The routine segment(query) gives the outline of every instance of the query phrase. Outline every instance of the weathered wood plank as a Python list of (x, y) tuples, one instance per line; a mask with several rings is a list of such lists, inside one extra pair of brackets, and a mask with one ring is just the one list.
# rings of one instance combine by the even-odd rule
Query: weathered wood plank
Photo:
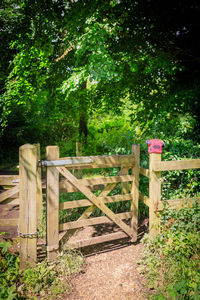
[(19, 192), (19, 186), (15, 186), (15, 187), (9, 189), (5, 191), (0, 194), (0, 203), (4, 201), (5, 199), (9, 198), (15, 194)]
[[(93, 212), (96, 206), (94, 205), (92, 205), (88, 207), (79, 218), (78, 220), (88, 219)], [(99, 196), (103, 196), (103, 197), (107, 196), (110, 192), (116, 185), (116, 183), (109, 183), (104, 189)], [(74, 229), (74, 230), (67, 231), (66, 233), (62, 234), (59, 238), (60, 244), (66, 243), (65, 242), (66, 240), (69, 232), (70, 235), (72, 235), (76, 234), (77, 230), (78, 229)], [(71, 183), (70, 185), (72, 186)]]
[[(60, 158), (60, 160), (65, 160), (72, 159), (76, 160), (76, 164), (71, 164), (71, 167), (67, 166), (67, 168), (71, 168), (75, 169), (78, 168), (85, 169), (90, 168), (88, 169), (95, 168), (103, 168), (122, 167), (120, 166), (127, 167), (132, 167), (134, 163), (134, 156), (132, 155), (111, 155), (105, 156), (107, 155), (103, 156), (88, 156), (74, 157), (70, 157)], [(78, 165), (77, 162), (79, 158), (81, 162), (82, 161), (85, 159), (92, 159), (93, 161), (92, 163), (81, 165), (83, 164)]]
[[(133, 180), (133, 176), (131, 175), (116, 175), (118, 176), (103, 177), (99, 177), (84, 179), (79, 180), (79, 182), (83, 184), (88, 186), (92, 185), (113, 183), (128, 182)], [(128, 169), (123, 168), (123, 172), (128, 172)]]
[(149, 205), (149, 198), (145, 195), (140, 192), (139, 195), (139, 199), (144, 202), (148, 207)]
[(17, 226), (19, 222), (19, 219), (0, 219), (0, 226), (9, 226), (14, 227), (12, 226)]
[(190, 160), (185, 160), (169, 161), (155, 162), (153, 168), (154, 171), (164, 171), (177, 170), (194, 169), (199, 169), (200, 167), (200, 159), (194, 159)]
[(172, 209), (179, 209), (185, 207), (192, 206), (192, 204), (196, 201), (200, 202), (200, 197), (192, 197), (194, 198), (189, 198), (173, 199), (160, 201), (158, 206), (158, 210), (163, 210), (165, 206), (164, 204), (167, 204), (167, 208), (168, 207)]
[[(105, 197), (114, 189), (117, 184), (118, 183), (110, 183), (106, 185), (104, 189), (100, 194), (99, 197)], [(96, 206), (95, 205), (91, 205), (93, 206), (88, 207), (80, 217), (78, 220), (88, 219), (93, 212)], [(77, 230), (78, 229), (73, 229), (75, 230), (71, 230), (66, 233), (64, 233), (61, 238), (60, 241), (61, 244), (65, 242), (68, 234), (67, 233), (69, 233), (71, 235), (76, 234)], [(124, 173), (124, 169), (121, 169), (118, 174), (117, 176), (119, 176)], [(72, 187), (74, 187), (71, 184), (69, 185)], [(93, 189), (96, 186), (92, 186)], [(126, 168), (125, 168), (126, 170), (128, 169)]]
[(138, 210), (139, 192), (139, 180), (140, 162), (140, 146), (136, 144), (134, 145), (132, 145), (132, 152), (135, 158), (135, 163), (132, 169), (133, 178), (131, 190), (132, 197), (131, 206), (131, 211), (132, 215), (131, 222), (131, 226), (134, 233), (134, 236), (132, 240), (135, 241), (137, 240), (138, 219)]
[(134, 234), (132, 229), (127, 225), (117, 216), (103, 203), (100, 201), (98, 199), (87, 187), (79, 183), (78, 181), (66, 168), (62, 167), (57, 167), (57, 168), (62, 175), (67, 178), (67, 180), (82, 192), (91, 202), (91, 203), (95, 205), (107, 215), (108, 217), (109, 218), (121, 228), (130, 236), (132, 237), (133, 235)]
[(149, 169), (148, 169), (141, 167), (140, 168), (140, 174), (149, 178)]
[[(89, 178), (84, 179), (80, 179), (79, 182), (87, 186), (92, 190), (93, 190), (93, 186), (97, 190), (99, 185), (100, 189), (102, 184), (103, 185), (110, 183), (116, 183), (132, 181), (133, 177), (132, 175), (116, 175), (118, 176), (104, 177)], [(59, 183), (59, 185), (60, 191), (65, 192), (65, 191), (69, 193), (70, 192), (77, 192), (78, 190), (70, 184), (67, 180), (62, 178)], [(96, 185), (96, 188), (95, 187)]]
[[(91, 205), (91, 202), (89, 200), (85, 199), (80, 199), (82, 200), (65, 201), (67, 202), (60, 203), (59, 208), (60, 209), (66, 209), (82, 207), (89, 206)], [(130, 200), (132, 199), (132, 195), (130, 194), (125, 194), (123, 195), (108, 196), (100, 197), (99, 195), (98, 199), (103, 202), (106, 203), (110, 203), (124, 201)]]
[(155, 164), (161, 162), (161, 154), (155, 153), (151, 153), (150, 156), (150, 163), (149, 170), (150, 168), (149, 188), (149, 223), (150, 235), (153, 236), (157, 234), (158, 230), (159, 220), (157, 212), (158, 208), (158, 204), (161, 198), (161, 172), (155, 172), (154, 169)]
[[(37, 182), (36, 184), (37, 160), (37, 151), (36, 146), (28, 144), (19, 147), (19, 159), (20, 167), (19, 169), (20, 181), (20, 226), (19, 230), (21, 234), (35, 234), (37, 230), (36, 202), (36, 190)], [(37, 258), (37, 238), (31, 238), (24, 236), (20, 236), (20, 268), (27, 268), (27, 262), (31, 266), (35, 266)]]
[(0, 185), (2, 186), (6, 185), (10, 186), (9, 185), (13, 186), (17, 184), (19, 184), (19, 175), (0, 175)]
[[(42, 216), (43, 205), (42, 202), (42, 189), (41, 172), (41, 168), (38, 163), (37, 166), (37, 179), (36, 177), (37, 185), (37, 189), (36, 187), (37, 193), (37, 197), (36, 195), (37, 203), (37, 221), (38, 223)], [(40, 144), (35, 144), (37, 151), (37, 161), (40, 161)]]
[(74, 248), (80, 248), (97, 244), (107, 242), (124, 238), (126, 238), (129, 236), (126, 233), (122, 232), (117, 232), (113, 233), (106, 235), (95, 237), (88, 239), (80, 241), (70, 243), (70, 240), (69, 242), (65, 244), (65, 248), (69, 248), (67, 247)]
[[(126, 182), (122, 181), (121, 188), (121, 192), (122, 194), (126, 194), (129, 193), (130, 189), (129, 186), (129, 182)], [(125, 178), (123, 177), (126, 176), (130, 176), (131, 178), (130, 182), (131, 181), (132, 183), (133, 177), (132, 175), (127, 175), (129, 171), (129, 168), (123, 168), (122, 166), (121, 172), (122, 176), (119, 177)]]
[(10, 204), (11, 203), (13, 205), (19, 205), (20, 201), (19, 202), (19, 198), (9, 198), (5, 199), (2, 203), (1, 201), (1, 205), (4, 204)]
[[(103, 191), (100, 194), (98, 198), (101, 197), (105, 197), (114, 189), (117, 184), (118, 183), (111, 183), (107, 184)], [(93, 212), (96, 206), (94, 205), (90, 206), (92, 207), (88, 207), (78, 220), (83, 220), (81, 219), (89, 218), (89, 217)], [(124, 173), (124, 169), (122, 168), (119, 172), (118, 174), (119, 176)]]
[[(74, 221), (61, 224), (60, 225), (59, 227), (60, 231), (66, 230), (79, 228), (81, 227), (95, 225), (105, 223), (114, 223), (107, 218), (109, 217), (103, 216), (99, 217), (95, 217), (93, 218)], [(115, 214), (121, 219), (127, 219), (131, 218), (132, 214), (131, 212), (124, 212), (126, 213)]]
[[(47, 229), (46, 240), (48, 252), (47, 250), (47, 258), (49, 261), (53, 260), (57, 257), (57, 253), (59, 246), (59, 173), (56, 167), (48, 167), (47, 170), (47, 186), (46, 190), (47, 196)], [(48, 146), (46, 149), (46, 159), (49, 160), (59, 159), (59, 147), (55, 146)]]

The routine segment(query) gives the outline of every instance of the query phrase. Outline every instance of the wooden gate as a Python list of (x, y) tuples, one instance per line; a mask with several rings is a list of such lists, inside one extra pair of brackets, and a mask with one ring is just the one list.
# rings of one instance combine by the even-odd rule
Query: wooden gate
[[(116, 224), (121, 230), (121, 231), (84, 240), (72, 244), (66, 242), (67, 247), (68, 246), (77, 248), (95, 244), (127, 237), (130, 237), (132, 241), (137, 241), (138, 211), (139, 183), (139, 170), (140, 150), (139, 145), (133, 145), (132, 150), (132, 154), (128, 155), (94, 156), (65, 158), (59, 158), (59, 149), (56, 145), (47, 147), (46, 155), (46, 159), (42, 164), (47, 167), (47, 240), (47, 256), (49, 260), (53, 260), (60, 245), (64, 243), (67, 239), (68, 233), (72, 233), (82, 227), (110, 222)], [(74, 169), (115, 168), (120, 168), (117, 176), (77, 179), (75, 175), (70, 171)], [(59, 224), (59, 210), (77, 208), (80, 207), (87, 207), (81, 216), (75, 221)], [(105, 204), (115, 202), (131, 200), (131, 208), (129, 212), (116, 214)], [(68, 193), (80, 191), (87, 198), (79, 200), (67, 201), (63, 203), (59, 203), (59, 190)], [(112, 196), (108, 195), (119, 183), (122, 185), (121, 194)], [(89, 218), (97, 206), (105, 216)], [(104, 187), (99, 196), (97, 196), (92, 192), (98, 184)], [(125, 223), (123, 219), (130, 219), (129, 224)]]

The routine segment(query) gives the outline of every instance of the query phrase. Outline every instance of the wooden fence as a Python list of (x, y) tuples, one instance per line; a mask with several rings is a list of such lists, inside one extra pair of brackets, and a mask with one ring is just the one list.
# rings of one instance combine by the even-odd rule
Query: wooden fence
[(6, 219), (4, 218), (0, 219), (0, 224), (1, 228), (8, 226), (10, 227), (17, 226), (20, 239), (20, 267), (25, 269), (28, 265), (33, 266), (37, 260), (37, 226), (39, 218), (42, 212), (42, 197), (41, 174), (41, 169), (38, 164), (38, 160), (40, 159), (40, 148), (39, 144), (33, 145), (27, 144), (19, 147), (19, 175), (0, 175), (0, 185), (4, 188), (0, 194), (0, 204), (10, 206), (19, 206), (19, 217), (14, 219)]
[(180, 208), (186, 205), (191, 205), (194, 200), (200, 201), (200, 197), (190, 198), (173, 199), (162, 201), (162, 192), (161, 188), (162, 176), (162, 171), (182, 170), (191, 169), (200, 169), (200, 159), (183, 160), (171, 161), (161, 161), (161, 154), (151, 153), (149, 156), (149, 169), (141, 168), (140, 166), (140, 174), (149, 178), (149, 197), (146, 196), (140, 193), (139, 197), (149, 208), (149, 227), (150, 235), (153, 236), (157, 234), (159, 230), (159, 222), (158, 211), (161, 211), (164, 207), (164, 202), (168, 204), (170, 208)]
[[(130, 236), (133, 240), (137, 240), (138, 204), (138, 198), (146, 204), (149, 208), (149, 229), (151, 235), (155, 235), (158, 231), (158, 227), (159, 221), (157, 212), (163, 209), (163, 202), (161, 198), (161, 187), (162, 171), (180, 170), (189, 169), (200, 169), (200, 159), (185, 160), (177, 161), (161, 161), (161, 154), (151, 153), (149, 159), (149, 169), (140, 167), (139, 160), (140, 153), (138, 144), (133, 146), (133, 152), (131, 155), (109, 156), (99, 156), (64, 158), (59, 158), (59, 148), (55, 146), (50, 146), (46, 148), (46, 161), (40, 161), (40, 150), (39, 145), (32, 145), (28, 144), (20, 147), (19, 152), (19, 175), (0, 175), (0, 186), (4, 187), (0, 194), (0, 205), (20, 205), (20, 211), (19, 218), (13, 219), (0, 218), (0, 227), (19, 225), (20, 247), (20, 262), (21, 268), (25, 268), (28, 264), (34, 266), (37, 260), (37, 239), (38, 221), (42, 211), (42, 200), (41, 167), (45, 166), (47, 175), (46, 192), (47, 225), (46, 232), (47, 239), (46, 242), (48, 259), (51, 260), (55, 258), (57, 250), (66, 236), (66, 232), (74, 233), (80, 227), (108, 222), (112, 222), (118, 225), (122, 231), (112, 233), (101, 237), (97, 237), (83, 241), (77, 245), (71, 246), (80, 247)], [(78, 170), (97, 168), (112, 168), (114, 167), (121, 167), (119, 173), (115, 176), (96, 178), (88, 178), (80, 179), (75, 177), (74, 174), (80, 176), (80, 173), (68, 171), (73, 169)], [(59, 224), (59, 210), (76, 208), (79, 207), (88, 207), (78, 220), (69, 222), (63, 224)], [(131, 200), (131, 208), (129, 212), (115, 214), (104, 204), (121, 201), (128, 201)], [(85, 195), (85, 199), (69, 201), (63, 203), (59, 203), (59, 192), (65, 192), (69, 193), (79, 191)], [(149, 197), (139, 192), (139, 174), (149, 178)], [(190, 204), (196, 199), (200, 202), (200, 198), (189, 198), (191, 199), (171, 199), (166, 201), (170, 207), (181, 207), (185, 204), (185, 200)], [(121, 195), (107, 196), (110, 192), (117, 184), (122, 184)], [(105, 216), (92, 218), (89, 218), (94, 210), (95, 206), (104, 212)], [(103, 189), (100, 195), (97, 198), (91, 191), (99, 189)], [(123, 222), (124, 219), (131, 219), (130, 226)]]
[(16, 227), (18, 225), (19, 221), (19, 217), (15, 218), (5, 218), (5, 213), (11, 211), (15, 205), (16, 209), (19, 205), (19, 175), (0, 175), (0, 187), (1, 185), (0, 202), (1, 213), (0, 222), (0, 228), (3, 228), (8, 226), (12, 226)]

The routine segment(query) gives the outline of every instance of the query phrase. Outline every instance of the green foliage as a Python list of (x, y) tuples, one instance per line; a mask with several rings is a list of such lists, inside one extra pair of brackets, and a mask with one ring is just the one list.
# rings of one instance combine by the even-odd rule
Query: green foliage
[[(187, 197), (198, 196), (200, 188), (200, 171), (193, 169), (189, 170), (182, 170), (166, 172), (162, 173), (163, 180), (163, 185), (162, 189), (163, 195), (163, 199), (182, 198)], [(172, 139), (166, 140), (166, 146), (163, 151), (162, 160), (175, 160), (194, 159), (200, 157), (200, 145), (195, 143), (188, 139), (184, 139), (179, 137), (173, 140)]]
[(68, 282), (68, 277), (73, 274), (80, 272), (83, 264), (83, 258), (75, 252), (69, 250), (59, 254), (56, 261), (52, 263), (48, 263), (46, 260), (40, 263), (33, 269), (28, 269), (23, 272), (22, 283), (21, 289), (26, 295), (30, 297), (34, 295), (37, 295), (41, 297), (47, 297), (47, 295), (51, 295), (52, 298), (56, 298), (56, 296), (65, 292), (71, 288)]
[[(162, 26), (157, 23), (163, 13), (163, 8), (161, 4), (154, 5), (152, 0), (146, 5), (137, 1), (75, 1), (71, 2), (59, 1), (51, 1), (47, 3), (24, 1), (3, 0), (1, 12), (2, 26), (1, 34), (3, 42), (1, 48), (3, 54), (0, 62), (2, 67), (0, 97), (1, 128), (0, 137), (1, 141), (4, 146), (1, 151), (7, 152), (7, 147), (14, 147), (27, 142), (39, 142), (44, 146), (50, 143), (58, 143), (64, 146), (67, 152), (72, 154), (74, 150), (73, 143), (79, 136), (78, 130), (80, 118), (83, 111), (89, 126), (88, 143), (85, 148), (85, 153), (125, 153), (128, 144), (125, 138), (129, 130), (139, 131), (140, 142), (144, 140), (141, 136), (161, 137), (166, 139), (171, 135), (176, 139), (180, 137), (189, 139), (198, 140), (198, 98), (199, 92), (198, 79), (191, 78), (190, 83), (184, 79), (177, 80), (191, 69), (185, 61), (185, 55), (180, 54), (176, 45), (181, 35), (183, 42), (187, 38), (179, 29), (184, 27), (179, 18), (174, 18), (174, 13), (179, 6), (179, 2), (167, 5), (166, 9), (174, 22), (169, 22), (174, 29), (168, 30), (168, 19), (163, 15)], [(198, 5), (184, 4), (190, 12), (198, 8)], [(169, 42), (168, 46), (161, 44), (166, 38)], [(105, 122), (106, 128), (101, 125), (101, 121)], [(195, 60), (197, 49), (194, 56), (190, 55)], [(138, 136), (134, 137), (134, 141), (138, 140)], [(111, 119), (110, 126), (107, 119)], [(179, 35), (173, 35), (179, 31)], [(120, 122), (124, 118), (126, 122)], [(188, 11), (183, 9), (182, 13)], [(154, 11), (158, 12), (155, 16)], [(190, 45), (195, 43), (186, 43)], [(93, 146), (93, 137), (95, 142)]]
[(49, 297), (53, 299), (65, 292), (70, 290), (70, 285), (68, 281), (69, 277), (73, 274), (79, 273), (82, 269), (83, 263), (84, 263), (83, 258), (80, 254), (70, 250), (70, 249), (59, 254), (55, 262), (49, 263), (45, 260), (37, 264), (35, 268), (30, 268), (23, 271), (19, 269), (19, 256), (10, 252), (9, 249), (12, 244), (5, 241), (0, 242), (0, 298), (3, 299), (35, 299), (34, 297), (45, 299)]
[(4, 241), (3, 240), (0, 244), (0, 298), (3, 299), (8, 299), (13, 300), (11, 299), (16, 299), (18, 293), (17, 292), (17, 283), (19, 279), (19, 258), (17, 255), (11, 254), (8, 250), (11, 245), (11, 243)]
[(200, 293), (200, 272), (199, 268), (200, 260), (199, 250), (200, 244), (200, 237), (199, 235), (200, 225), (199, 221), (200, 217), (200, 205), (197, 201), (191, 208), (184, 208), (177, 211), (169, 209), (163, 210), (162, 219), (161, 233), (155, 238), (153, 240), (148, 237), (144, 237), (145, 248), (141, 262), (140, 260), (141, 267), (139, 268), (146, 280), (149, 287), (154, 289), (156, 293), (151, 299), (199, 299)]

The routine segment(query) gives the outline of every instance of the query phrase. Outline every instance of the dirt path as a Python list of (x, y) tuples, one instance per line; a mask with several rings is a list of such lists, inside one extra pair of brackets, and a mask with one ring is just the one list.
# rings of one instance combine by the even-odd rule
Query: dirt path
[[(140, 258), (142, 252), (143, 246), (140, 242), (133, 244), (129, 243), (127, 239), (123, 239), (110, 243), (106, 243), (96, 246), (96, 248), (91, 246), (91, 249), (86, 249), (84, 255), (86, 264), (84, 273), (78, 275), (71, 279), (72, 293), (62, 296), (62, 300), (144, 300), (148, 299), (148, 295), (137, 270), (137, 262)], [(102, 226), (91, 226), (84, 228), (76, 235), (75, 239), (83, 239), (89, 236), (96, 236), (100, 234), (107, 234), (111, 231), (118, 231), (117, 227), (109, 224)], [(0, 218), (17, 218), (19, 213), (19, 206), (3, 205), (0, 214)], [(17, 236), (17, 232), (16, 228), (2, 228), (9, 233), (5, 236), (8, 238), (14, 238)], [(94, 254), (96, 250), (98, 253)]]
[(142, 283), (142, 280), (137, 270), (137, 261), (140, 257), (143, 247), (141, 243), (136, 244), (138, 245), (129, 244), (121, 245), (120, 248), (86, 257), (86, 266), (85, 273), (79, 275), (72, 279), (71, 283), (72, 285), (72, 293), (64, 296), (63, 299), (74, 300), (135, 300), (133, 299), (142, 300), (148, 299), (147, 294), (145, 294), (145, 289)]

